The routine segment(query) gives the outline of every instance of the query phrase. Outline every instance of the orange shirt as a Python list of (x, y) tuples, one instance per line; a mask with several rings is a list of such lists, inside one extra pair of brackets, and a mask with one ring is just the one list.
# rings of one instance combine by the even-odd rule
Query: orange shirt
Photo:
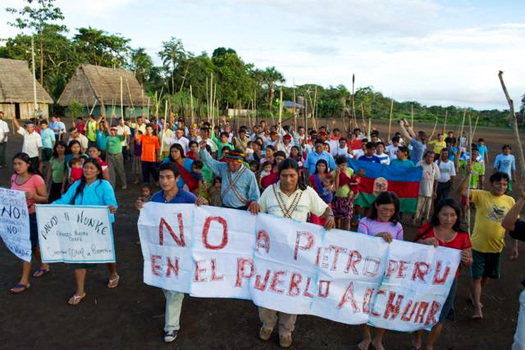
[(160, 144), (157, 136), (151, 135), (153, 136), (142, 134), (137, 137), (138, 141), (140, 142), (142, 147), (142, 151), (141, 160), (147, 162), (157, 162), (156, 155), (156, 151), (160, 149)]

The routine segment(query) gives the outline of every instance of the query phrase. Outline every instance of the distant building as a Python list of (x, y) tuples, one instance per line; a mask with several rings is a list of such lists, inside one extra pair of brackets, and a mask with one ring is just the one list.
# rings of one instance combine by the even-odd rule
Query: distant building
[(53, 104), (53, 100), (50, 96), (40, 84), (36, 81), (36, 92), (37, 108), (35, 111), (34, 88), (34, 78), (29, 68), (27, 61), (0, 58), (0, 111), (3, 111), (9, 118), (12, 114), (18, 119), (29, 119), (36, 116), (45, 118), (49, 118), (49, 105)]
[[(90, 65), (79, 66), (62, 93), (57, 103), (62, 106), (67, 107), (72, 101), (76, 101), (84, 105), (87, 111), (86, 114), (90, 113), (98, 117), (101, 113), (101, 107), (104, 106), (106, 110), (106, 116), (110, 117), (113, 112), (118, 118), (123, 114), (121, 110), (121, 91), (122, 93), (122, 104), (125, 116), (133, 116), (142, 115), (143, 107), (148, 106), (148, 100), (139, 82), (131, 71)], [(66, 108), (66, 114), (69, 112)]]

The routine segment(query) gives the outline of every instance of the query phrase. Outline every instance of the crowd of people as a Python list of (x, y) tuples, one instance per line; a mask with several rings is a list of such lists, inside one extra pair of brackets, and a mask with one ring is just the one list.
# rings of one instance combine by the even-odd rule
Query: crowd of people
[[(252, 126), (235, 126), (224, 118), (218, 126), (205, 121), (198, 124), (186, 124), (184, 119), (144, 117), (130, 119), (118, 118), (111, 126), (105, 116), (80, 118), (68, 130), (58, 115), (50, 120), (30, 120), (23, 127), (17, 119), (13, 119), (14, 130), (24, 138), (21, 152), (12, 156), (13, 174), (10, 179), (12, 189), (25, 191), (30, 219), (30, 236), (38, 269), (31, 275), (37, 279), (49, 272), (49, 265), (41, 262), (35, 216), (35, 204), (105, 205), (109, 207), (113, 223), (118, 209), (115, 190), (136, 190), (140, 183), (140, 196), (135, 206), (140, 210), (146, 202), (173, 203), (195, 203), (249, 211), (255, 215), (260, 212), (322, 225), (327, 229), (337, 228), (382, 238), (387, 242), (406, 239), (403, 228), (415, 226), (417, 232), (413, 240), (418, 243), (461, 250), (461, 267), (470, 269), (473, 319), (483, 319), (482, 289), (490, 279), (497, 280), (500, 275), (500, 263), (507, 229), (513, 238), (512, 257), (518, 258), (517, 240), (525, 238), (524, 225), (517, 217), (525, 202), (525, 191), (517, 202), (509, 195), (515, 178), (515, 159), (508, 144), (502, 146), (502, 152), (490, 163), (488, 150), (482, 137), (474, 143), (467, 134), (440, 133), (436, 136), (417, 131), (405, 120), (399, 121), (399, 130), (389, 139), (381, 139), (379, 131), (356, 128), (349, 132), (324, 126), (308, 130), (299, 125), (269, 125), (264, 119)], [(400, 211), (399, 197), (394, 193), (386, 191), (379, 194), (369, 209), (353, 205), (360, 194), (360, 183), (366, 173), (349, 165), (349, 159), (392, 167), (422, 168), (417, 209), (412, 217)], [(279, 342), (282, 347), (290, 347), (297, 316), (259, 307), (261, 326), (258, 337), (268, 341), (278, 323)], [(457, 287), (457, 275), (439, 320), (423, 342), (423, 332), (413, 333), (412, 349), (432, 349), (441, 332), (443, 322), (454, 318), (454, 303)], [(165, 342), (176, 340), (184, 293), (166, 290)], [(383, 349), (384, 330), (363, 325), (363, 340), (357, 346), (361, 349)], [(84, 264), (75, 268), (76, 292), (67, 302), (77, 306), (85, 296), (86, 272), (96, 265)], [(9, 127), (0, 111), (0, 167), (5, 167)], [(515, 338), (515, 349), (525, 349), (525, 316), (525, 294), (521, 295), (522, 309)], [(23, 262), (22, 277), (10, 292), (18, 294), (30, 288), (31, 263)], [(119, 281), (116, 264), (107, 264), (109, 275), (108, 288), (117, 288)], [(471, 209), (476, 208), (472, 233), (463, 228)]]

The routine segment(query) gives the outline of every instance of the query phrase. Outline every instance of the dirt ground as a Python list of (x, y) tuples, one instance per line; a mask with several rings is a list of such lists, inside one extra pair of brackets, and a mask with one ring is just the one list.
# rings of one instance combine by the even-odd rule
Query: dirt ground
[[(39, 279), (31, 278), (31, 289), (19, 295), (11, 295), (8, 290), (18, 282), (21, 272), (21, 263), (0, 242), (0, 349), (72, 349), (98, 348), (159, 349), (169, 348), (182, 349), (278, 349), (277, 336), (265, 343), (258, 339), (259, 321), (256, 307), (249, 301), (228, 299), (203, 299), (186, 297), (183, 307), (179, 338), (170, 345), (163, 344), (162, 331), (164, 319), (164, 298), (160, 289), (144, 285), (142, 278), (142, 259), (136, 225), (138, 214), (134, 207), (134, 202), (140, 191), (139, 185), (131, 186), (127, 191), (117, 190), (119, 207), (115, 237), (118, 269), (121, 279), (120, 286), (114, 290), (106, 288), (108, 274), (104, 265), (89, 271), (86, 284), (87, 296), (78, 307), (70, 307), (66, 302), (74, 292), (73, 266), (65, 264), (52, 264), (50, 273)], [(467, 301), (469, 280), (466, 269), (462, 271), (456, 303), (457, 322), (446, 324), (437, 349), (509, 349), (516, 326), (519, 294), (522, 288), (519, 282), (525, 275), (525, 246), (521, 244), (519, 261), (509, 261), (509, 244), (504, 252), (501, 280), (488, 284), (483, 295), (485, 321), (477, 322), (471, 321), (472, 308)], [(361, 337), (360, 328), (310, 316), (300, 316), (297, 322), (292, 349), (347, 349), (358, 343)], [(511, 130), (477, 128), (476, 137), (485, 137), (492, 160), (504, 143), (515, 143)], [(390, 349), (410, 349), (411, 335), (389, 331), (385, 337), (385, 346)], [(9, 157), (21, 149), (21, 137), (11, 137), (8, 146)], [(0, 186), (8, 186), (12, 168), (0, 169)], [(378, 126), (386, 135), (388, 126), (384, 123)], [(414, 228), (406, 227), (410, 238)], [(433, 126), (426, 126), (428, 132)]]

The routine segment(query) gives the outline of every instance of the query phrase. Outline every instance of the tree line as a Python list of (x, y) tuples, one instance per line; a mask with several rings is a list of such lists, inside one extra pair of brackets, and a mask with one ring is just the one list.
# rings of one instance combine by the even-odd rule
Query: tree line
[[(196, 113), (203, 115), (210, 100), (210, 93), (214, 94), (217, 107), (221, 111), (230, 108), (256, 110), (259, 117), (266, 118), (277, 115), (280, 107), (279, 95), (282, 90), (283, 100), (292, 100), (296, 96), (306, 106), (307, 114), (328, 119), (348, 118), (358, 120), (371, 118), (377, 120), (390, 118), (392, 100), (370, 86), (358, 88), (354, 93), (344, 85), (325, 87), (313, 84), (307, 84), (290, 87), (284, 86), (285, 78), (275, 67), (257, 68), (253, 63), (245, 62), (234, 49), (221, 47), (215, 49), (211, 55), (204, 51), (198, 54), (186, 50), (181, 40), (175, 37), (163, 42), (160, 50), (157, 54), (163, 64), (155, 66), (154, 59), (141, 47), (135, 48), (131, 46), (131, 40), (119, 34), (93, 28), (79, 28), (70, 34), (70, 29), (59, 23), (65, 18), (60, 9), (54, 5), (54, 0), (26, 0), (27, 5), (20, 9), (11, 8), (5, 9), (15, 17), (11, 24), (22, 31), (14, 37), (7, 39), (0, 49), (0, 57), (31, 61), (31, 46), (34, 39), (36, 76), (56, 102), (79, 64), (90, 64), (107, 67), (128, 69), (133, 72), (153, 102), (158, 103), (160, 99), (168, 101), (171, 110), (180, 115), (188, 115), (190, 103), (190, 85)], [(393, 115), (394, 119), (409, 118), (432, 123), (437, 119), (443, 121), (446, 114), (450, 124), (461, 123), (464, 109), (453, 106), (426, 106), (414, 101), (393, 101)], [(473, 120), (479, 119), (479, 125), (492, 126), (504, 126), (508, 124), (508, 111), (468, 109)], [(290, 117), (292, 112), (284, 109), (284, 117)], [(521, 109), (525, 108), (525, 96), (523, 97)], [(54, 105), (54, 110), (60, 112), (60, 107)]]

